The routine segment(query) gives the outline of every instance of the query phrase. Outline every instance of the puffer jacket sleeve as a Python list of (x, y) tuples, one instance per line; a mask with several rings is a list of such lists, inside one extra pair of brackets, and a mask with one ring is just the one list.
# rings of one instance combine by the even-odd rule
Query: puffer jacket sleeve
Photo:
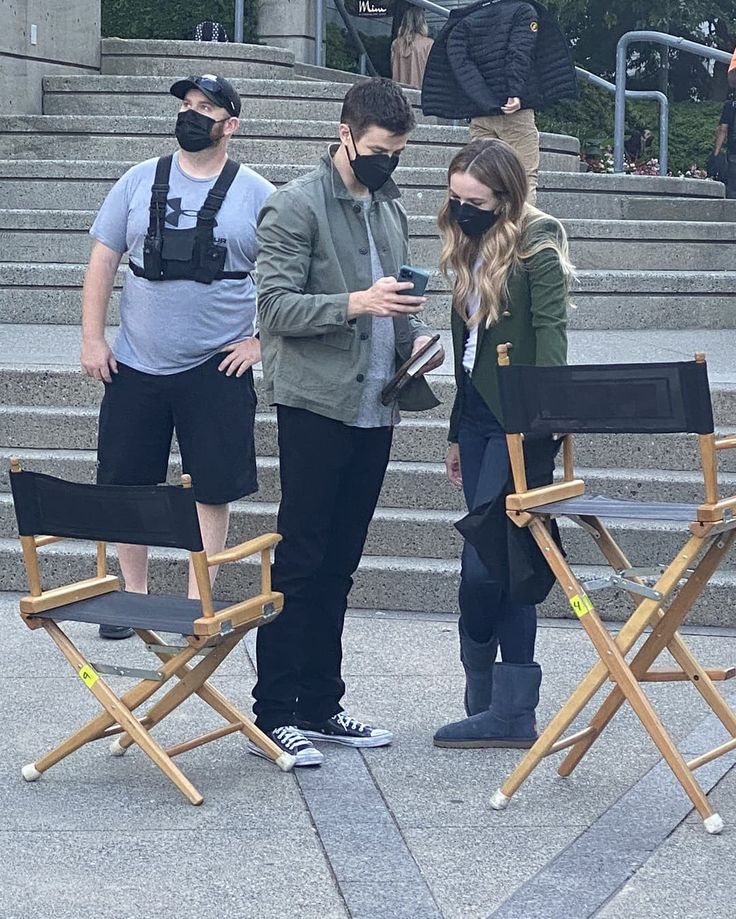
[(530, 4), (521, 4), (514, 17), (509, 40), (506, 57), (506, 67), (509, 96), (524, 99), (534, 64), (534, 56), (539, 26), (538, 14)]
[(477, 44), (477, 30), (486, 27), (482, 16), (472, 15), (461, 20), (449, 33), (447, 39), (447, 56), (455, 79), (464, 92), (481, 110), (489, 113), (497, 109), (506, 102), (506, 98), (501, 100), (497, 90), (489, 84), (473, 55), (473, 46)]

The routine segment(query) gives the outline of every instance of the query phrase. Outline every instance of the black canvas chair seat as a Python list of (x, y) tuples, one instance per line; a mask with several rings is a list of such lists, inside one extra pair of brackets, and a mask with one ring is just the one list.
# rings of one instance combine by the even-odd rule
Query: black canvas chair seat
[(535, 513), (568, 516), (592, 516), (611, 519), (631, 519), (659, 521), (680, 521), (691, 522), (697, 519), (698, 505), (660, 502), (646, 502), (629, 499), (610, 498), (605, 496), (592, 496), (584, 495), (534, 507)]
[[(77, 621), (103, 625), (133, 627), (182, 634), (192, 634), (194, 620), (202, 616), (201, 601), (167, 595), (147, 595), (122, 591), (111, 593), (76, 602), (41, 613), (36, 617), (57, 621)], [(228, 607), (227, 602), (214, 602), (215, 611)]]

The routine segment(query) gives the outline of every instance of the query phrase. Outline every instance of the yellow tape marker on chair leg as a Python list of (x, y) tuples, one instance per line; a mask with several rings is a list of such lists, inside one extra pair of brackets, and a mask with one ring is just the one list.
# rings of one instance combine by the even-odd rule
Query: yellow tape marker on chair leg
[(583, 593), (574, 595), (569, 598), (570, 605), (578, 618), (581, 618), (591, 611), (594, 607), (587, 594)]
[(88, 664), (82, 666), (78, 672), (79, 676), (88, 688), (92, 688), (98, 680), (99, 676), (92, 666)]

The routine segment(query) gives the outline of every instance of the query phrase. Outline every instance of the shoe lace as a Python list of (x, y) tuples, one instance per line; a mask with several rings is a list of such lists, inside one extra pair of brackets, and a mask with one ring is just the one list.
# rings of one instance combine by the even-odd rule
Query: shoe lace
[(310, 742), (293, 724), (276, 728), (273, 732), (273, 736), (285, 747), (290, 750), (295, 749), (301, 746), (311, 746)]
[(344, 728), (349, 731), (354, 731), (363, 732), (369, 729), (367, 725), (350, 716), (344, 712), (340, 712), (335, 717), (336, 721)]

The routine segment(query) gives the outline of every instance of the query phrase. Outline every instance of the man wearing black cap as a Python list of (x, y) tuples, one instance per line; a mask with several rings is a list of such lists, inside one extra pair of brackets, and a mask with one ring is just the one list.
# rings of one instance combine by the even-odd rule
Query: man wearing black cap
[[(192, 476), (205, 549), (209, 555), (223, 549), (228, 529), (230, 502), (257, 490), (253, 429), (256, 403), (251, 366), (261, 359), (255, 331), (255, 230), (257, 214), (274, 187), (255, 172), (228, 159), (228, 143), (239, 126), (240, 98), (230, 83), (218, 76), (205, 75), (177, 81), (169, 91), (181, 101), (174, 132), (180, 148), (171, 156), (148, 160), (127, 171), (107, 195), (90, 231), (94, 241), (83, 289), (81, 366), (86, 374), (105, 383), (98, 433), (98, 482), (106, 484), (156, 484), (166, 479), (172, 434), (176, 431), (184, 471)], [(127, 591), (147, 592), (147, 547), (123, 545), (117, 548)], [(129, 260), (120, 304), (120, 330), (112, 349), (104, 335), (109, 300), (119, 262), (126, 252)], [(102, 637), (127, 637), (132, 631), (101, 628)], [(190, 571), (189, 596), (197, 597), (196, 581)]]

